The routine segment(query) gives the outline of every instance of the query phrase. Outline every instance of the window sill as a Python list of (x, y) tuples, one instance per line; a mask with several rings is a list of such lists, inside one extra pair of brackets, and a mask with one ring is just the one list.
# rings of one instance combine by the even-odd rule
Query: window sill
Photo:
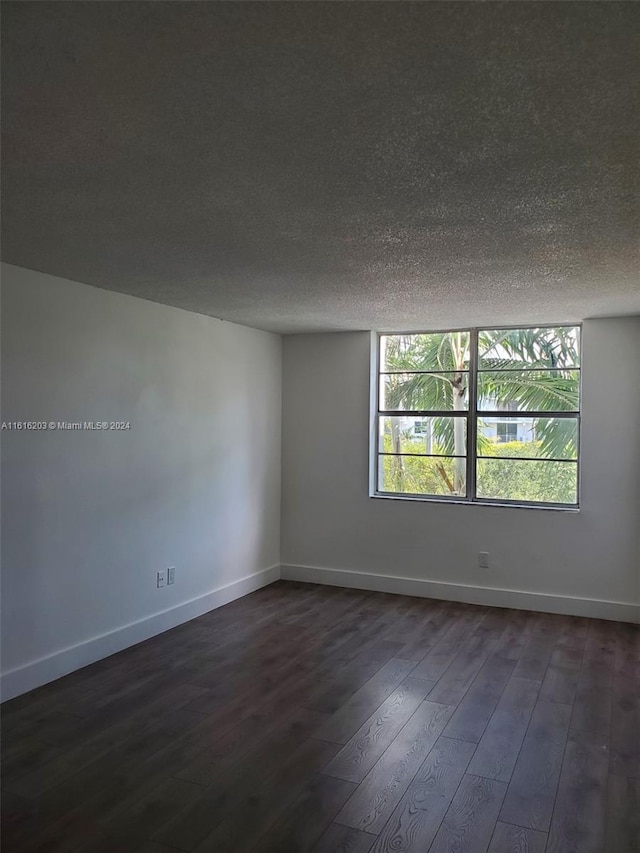
[(580, 513), (580, 505), (566, 505), (502, 501), (496, 500), (470, 500), (462, 498), (433, 497), (429, 496), (417, 496), (402, 494), (380, 493), (369, 493), (369, 498), (386, 500), (431, 503), (442, 505), (456, 505), (501, 508), (555, 511), (574, 513)]

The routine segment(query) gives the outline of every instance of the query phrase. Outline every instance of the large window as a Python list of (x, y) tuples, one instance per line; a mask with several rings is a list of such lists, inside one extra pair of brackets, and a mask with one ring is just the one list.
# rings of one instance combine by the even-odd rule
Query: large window
[(580, 329), (575, 326), (542, 328), (465, 330), (418, 334), (379, 334), (375, 462), (375, 494), (487, 503), (510, 503), (577, 507), (578, 501), (578, 479), (580, 388)]

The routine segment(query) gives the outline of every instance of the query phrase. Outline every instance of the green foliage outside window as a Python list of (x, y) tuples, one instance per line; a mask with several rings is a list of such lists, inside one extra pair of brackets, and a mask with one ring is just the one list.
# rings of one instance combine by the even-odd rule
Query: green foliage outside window
[[(469, 331), (381, 336), (380, 410), (388, 413), (379, 417), (379, 454), (378, 465), (378, 489), (383, 492), (466, 497), (467, 422), (476, 429), (476, 497), (518, 501), (577, 504), (577, 474), (579, 387), (579, 332), (574, 326), (512, 330), (480, 330), (477, 334), (477, 351), (470, 353), (476, 339)], [(470, 389), (474, 384), (471, 372), (474, 362), (478, 417), (470, 416)], [(504, 437), (518, 434), (529, 432), (525, 439), (503, 441)], [(498, 419), (500, 436), (490, 434)]]
[[(479, 496), (511, 501), (518, 501), (574, 504), (577, 499), (577, 464), (573, 462), (522, 461), (515, 464), (509, 460), (532, 456), (531, 442), (512, 442), (504, 443), (484, 442), (482, 455), (493, 458), (486, 461), (482, 458), (478, 460), (477, 488)], [(398, 493), (439, 496), (455, 496), (455, 491), (450, 487), (455, 477), (454, 460), (449, 457), (436, 458), (415, 456), (383, 456), (381, 479), (385, 491)], [(387, 435), (384, 442), (385, 450), (391, 452), (391, 436)], [(498, 453), (507, 459), (495, 458)], [(539, 450), (541, 442), (535, 442)]]

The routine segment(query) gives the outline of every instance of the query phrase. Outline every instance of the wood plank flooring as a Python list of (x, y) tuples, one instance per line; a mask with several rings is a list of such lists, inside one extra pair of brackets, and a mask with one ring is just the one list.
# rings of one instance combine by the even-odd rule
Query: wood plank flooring
[(404, 853), (640, 853), (640, 628), (632, 625), (281, 581), (166, 633), (2, 705), (2, 853)]

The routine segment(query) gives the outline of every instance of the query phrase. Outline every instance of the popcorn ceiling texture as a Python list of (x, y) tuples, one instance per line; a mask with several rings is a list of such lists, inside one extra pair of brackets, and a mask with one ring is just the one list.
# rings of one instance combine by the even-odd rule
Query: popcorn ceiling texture
[(10, 263), (280, 333), (354, 329), (420, 329), (461, 325), (580, 320), (588, 316), (640, 313), (638, 171), (640, 53), (638, 5), (624, 2), (223, 3), (4, 2), (3, 7), (3, 258)]

